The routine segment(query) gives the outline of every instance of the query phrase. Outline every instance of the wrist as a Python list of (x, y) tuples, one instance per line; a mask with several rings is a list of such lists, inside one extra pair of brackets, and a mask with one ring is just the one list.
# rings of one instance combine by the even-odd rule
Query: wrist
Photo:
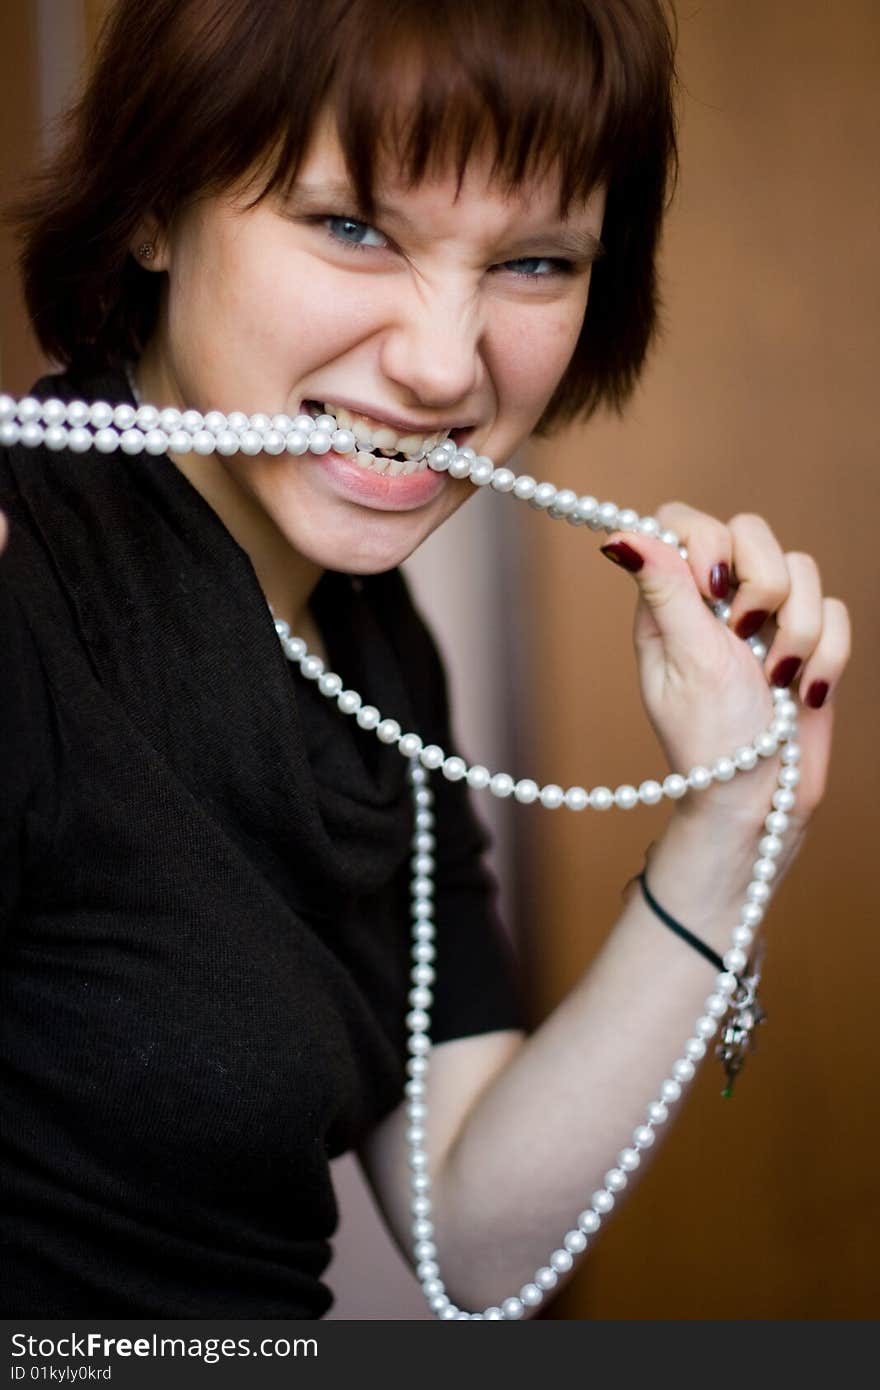
[(650, 846), (646, 854), (645, 871), (651, 892), (669, 913), (723, 956), (731, 944), (731, 932), (739, 920), (756, 859), (760, 857), (759, 844), (763, 827), (710, 816), (673, 815), (661, 837)]

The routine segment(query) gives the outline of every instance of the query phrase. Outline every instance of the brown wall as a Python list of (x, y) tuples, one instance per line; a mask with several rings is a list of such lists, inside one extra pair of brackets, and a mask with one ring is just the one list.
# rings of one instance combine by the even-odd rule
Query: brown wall
[[(878, 680), (877, 447), (878, 289), (877, 78), (880, 71), (880, 12), (872, 0), (712, 0), (679, 6), (683, 170), (663, 252), (667, 332), (625, 422), (604, 420), (529, 451), (532, 474), (646, 512), (676, 497), (724, 520), (743, 510), (764, 515), (786, 549), (807, 550), (818, 559), (826, 591), (850, 605), (855, 653), (839, 694), (830, 785), (805, 846), (768, 912), (764, 999), (769, 1017), (732, 1101), (720, 1099), (718, 1062), (708, 1062), (658, 1164), (609, 1226), (550, 1318), (866, 1318), (880, 1312), (875, 1267), (878, 1222), (875, 992), (878, 975), (876, 854), (878, 749), (871, 732)], [(528, 571), (530, 661), (544, 673), (525, 694), (542, 734), (521, 765), (539, 779), (587, 785), (635, 782), (667, 771), (641, 705), (631, 635), (635, 582), (595, 553), (603, 538), (521, 511), (516, 534)], [(531, 868), (522, 886), (528, 950), (540, 986), (539, 1010), (549, 1010), (585, 968), (620, 909), (619, 892), (666, 819), (665, 807), (589, 818), (524, 811), (519, 823)], [(664, 1071), (646, 1078), (646, 1101)]]
[[(667, 331), (625, 422), (603, 420), (532, 450), (524, 465), (537, 475), (647, 512), (675, 496), (724, 519), (743, 509), (763, 513), (787, 549), (806, 549), (819, 559), (826, 591), (846, 599), (853, 618), (855, 654), (840, 693), (830, 787), (799, 860), (776, 895), (769, 919), (763, 996), (769, 1018), (733, 1101), (720, 1101), (717, 1063), (707, 1064), (659, 1162), (614, 1218), (569, 1290), (550, 1309), (552, 1318), (852, 1318), (878, 1315), (873, 1259), (877, 1236), (874, 992), (878, 966), (875, 874), (877, 756), (867, 714), (878, 679), (874, 518), (878, 504), (874, 374), (878, 360), (877, 195), (876, 98), (880, 29), (874, 0), (679, 0), (683, 172), (663, 251)], [(514, 712), (522, 733), (514, 771), (564, 783), (616, 785), (665, 771), (641, 705), (630, 633), (635, 590), (631, 579), (594, 554), (601, 539), (506, 505), (526, 584), (518, 600), (519, 665), (531, 675)], [(620, 889), (663, 824), (665, 808), (589, 817), (519, 808), (519, 932), (535, 983), (535, 1016), (546, 1014), (586, 967), (620, 910)], [(6, 0), (0, 10), (0, 170), (8, 190), (36, 152), (38, 124), (32, 2)], [(6, 242), (0, 239), (0, 345), (4, 389), (23, 391), (42, 368), (21, 315)], [(90, 36), (105, 0), (84, 5)], [(527, 734), (528, 715), (539, 720), (540, 739)]]

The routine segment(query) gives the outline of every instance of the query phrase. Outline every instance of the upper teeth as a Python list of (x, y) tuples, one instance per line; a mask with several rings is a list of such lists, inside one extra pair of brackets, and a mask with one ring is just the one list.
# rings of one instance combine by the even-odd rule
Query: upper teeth
[[(393, 476), (421, 471), (428, 466), (424, 461), (431, 450), (450, 434), (447, 429), (427, 436), (412, 434), (401, 435), (393, 428), (369, 417), (354, 414), (344, 407), (325, 402), (322, 409), (327, 415), (334, 418), (339, 429), (351, 430), (359, 446), (355, 458), (356, 462), (375, 471)], [(398, 451), (406, 456), (405, 461), (392, 459)]]

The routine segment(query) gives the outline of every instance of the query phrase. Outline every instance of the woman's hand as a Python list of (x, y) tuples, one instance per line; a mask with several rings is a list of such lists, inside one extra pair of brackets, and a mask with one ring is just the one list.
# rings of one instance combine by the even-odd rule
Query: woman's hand
[[(689, 555), (685, 561), (676, 548), (642, 533), (615, 531), (601, 551), (633, 572), (639, 591), (633, 633), (646, 712), (674, 771), (687, 775), (691, 767), (731, 755), (769, 727), (776, 713), (769, 682), (787, 685), (798, 707), (799, 780), (790, 819), (798, 840), (825, 792), (834, 717), (834, 695), (850, 656), (851, 632), (848, 610), (840, 599), (823, 596), (819, 567), (809, 554), (783, 551), (767, 521), (755, 514), (738, 514), (726, 524), (679, 501), (663, 504), (654, 514), (662, 529), (673, 529)], [(758, 836), (776, 787), (781, 758), (778, 752), (725, 783), (714, 782), (704, 791), (689, 790), (678, 805), (683, 814), (704, 817), (718, 826), (752, 827)], [(708, 605), (724, 599), (732, 607), (727, 626), (718, 619)], [(767, 648), (766, 658), (759, 664), (746, 639), (756, 634)]]

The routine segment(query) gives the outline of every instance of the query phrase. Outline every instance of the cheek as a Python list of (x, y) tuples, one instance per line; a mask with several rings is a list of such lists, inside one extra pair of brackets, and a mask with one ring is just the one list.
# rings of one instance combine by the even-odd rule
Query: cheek
[(503, 376), (505, 405), (509, 413), (524, 417), (540, 414), (566, 369), (576, 346), (583, 321), (586, 296), (566, 305), (555, 306), (545, 312), (535, 311), (515, 324), (508, 324), (500, 340), (499, 360)]

